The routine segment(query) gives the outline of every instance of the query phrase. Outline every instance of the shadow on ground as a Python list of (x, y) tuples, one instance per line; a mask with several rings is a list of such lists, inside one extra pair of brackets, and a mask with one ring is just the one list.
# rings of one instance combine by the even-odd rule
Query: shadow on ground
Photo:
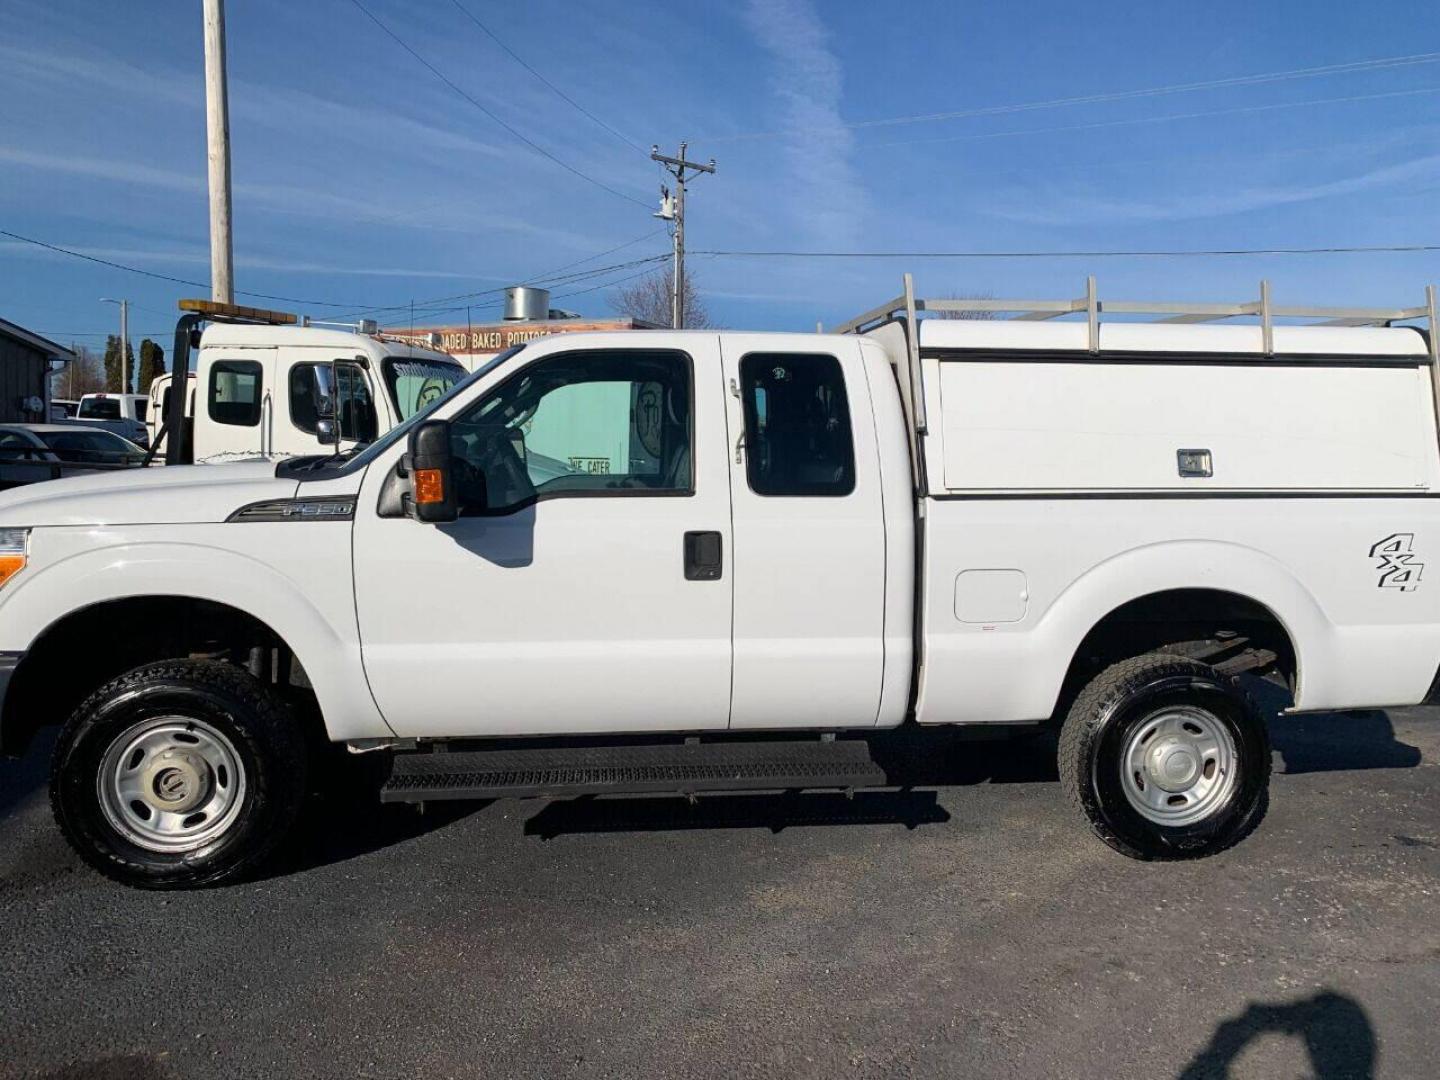
[(271, 878), (341, 862), (423, 836), (486, 808), (491, 800), (440, 802), (420, 806), (381, 803), (377, 794), (388, 772), (388, 754), (381, 752), (354, 756), (340, 747), (327, 747), (311, 772), (311, 794), (292, 840), (266, 868), (260, 877)]
[(1354, 999), (1328, 989), (1303, 1000), (1283, 1004), (1251, 1003), (1240, 1015), (1226, 1020), (1217, 1027), (1209, 1043), (1203, 1047), (1179, 1075), (1179, 1080), (1212, 1080), (1229, 1077), (1232, 1066), (1249, 1045), (1265, 1035), (1274, 1034), (1302, 1039), (1317, 1080), (1369, 1080), (1373, 1077), (1378, 1051), (1377, 1035), (1363, 1007)]
[(1383, 710), (1356, 710), (1346, 712), (1284, 715), (1279, 711), (1290, 704), (1289, 694), (1268, 682), (1251, 679), (1249, 689), (1269, 718), (1269, 731), (1273, 748), (1282, 758), (1286, 775), (1364, 769), (1414, 768), (1420, 764), (1422, 756), (1418, 748), (1397, 739), (1391, 717)]
[(579, 798), (552, 802), (526, 821), (524, 833), (547, 839), (571, 833), (737, 828), (763, 828), (777, 833), (788, 827), (898, 823), (910, 828), (948, 821), (951, 815), (939, 805), (935, 791), (863, 791), (848, 795), (825, 792), (792, 792), (770, 795), (703, 795), (692, 802), (678, 796), (653, 797)]
[(56, 734), (56, 729), (47, 729), (39, 734), (28, 748), (24, 756), (18, 759), (0, 758), (0, 822), (9, 817), (34, 794), (43, 790), (48, 784), (49, 765)]

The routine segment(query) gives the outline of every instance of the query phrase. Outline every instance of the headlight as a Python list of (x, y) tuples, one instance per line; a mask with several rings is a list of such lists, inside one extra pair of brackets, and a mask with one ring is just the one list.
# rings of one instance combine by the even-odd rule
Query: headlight
[(26, 566), (29, 529), (15, 528), (0, 528), (0, 587)]

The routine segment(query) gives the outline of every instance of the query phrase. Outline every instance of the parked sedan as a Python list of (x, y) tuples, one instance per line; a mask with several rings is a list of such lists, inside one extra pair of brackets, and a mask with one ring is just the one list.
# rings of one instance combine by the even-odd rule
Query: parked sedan
[(56, 424), (0, 425), (0, 490), (44, 480), (97, 471), (137, 466), (143, 463), (145, 451), (130, 441), (107, 430), (70, 423)]

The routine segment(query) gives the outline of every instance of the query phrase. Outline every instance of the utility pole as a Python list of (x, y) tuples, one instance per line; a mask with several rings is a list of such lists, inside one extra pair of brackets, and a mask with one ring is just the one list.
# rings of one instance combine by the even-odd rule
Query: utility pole
[(122, 378), (122, 394), (131, 392), (130, 381), (130, 371), (128, 365), (129, 352), (128, 347), (128, 299), (101, 298), (101, 302), (106, 302), (118, 305), (120, 312), (120, 327), (119, 368)]
[(662, 208), (656, 216), (674, 222), (673, 241), (673, 272), (671, 305), (672, 313), (672, 327), (678, 329), (684, 326), (684, 230), (687, 169), (696, 174), (715, 172), (716, 164), (713, 157), (707, 165), (686, 160), (687, 143), (681, 142), (677, 158), (660, 154), (658, 145), (652, 146), (651, 158), (662, 165), (676, 180), (677, 188), (673, 204), (668, 193), (662, 187)]
[(224, 0), (203, 0), (208, 173), (212, 293), (212, 300), (223, 303), (233, 303), (233, 256), (231, 232), (231, 177), (224, 13)]

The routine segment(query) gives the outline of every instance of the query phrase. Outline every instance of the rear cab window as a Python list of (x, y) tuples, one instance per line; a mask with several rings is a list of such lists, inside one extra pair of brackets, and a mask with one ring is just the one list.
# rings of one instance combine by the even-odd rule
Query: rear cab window
[(844, 497), (855, 488), (855, 463), (851, 419), (841, 365), (835, 357), (823, 354), (753, 353), (743, 356), (739, 364), (745, 433), (747, 483), (757, 495), (776, 497)]
[(260, 421), (262, 409), (262, 366), (258, 361), (244, 360), (218, 360), (213, 363), (210, 374), (208, 392), (208, 414), (215, 423), (238, 426), (256, 426)]
[(119, 400), (114, 398), (87, 398), (80, 403), (77, 415), (82, 418), (105, 420), (117, 420), (121, 418), (121, 404)]

